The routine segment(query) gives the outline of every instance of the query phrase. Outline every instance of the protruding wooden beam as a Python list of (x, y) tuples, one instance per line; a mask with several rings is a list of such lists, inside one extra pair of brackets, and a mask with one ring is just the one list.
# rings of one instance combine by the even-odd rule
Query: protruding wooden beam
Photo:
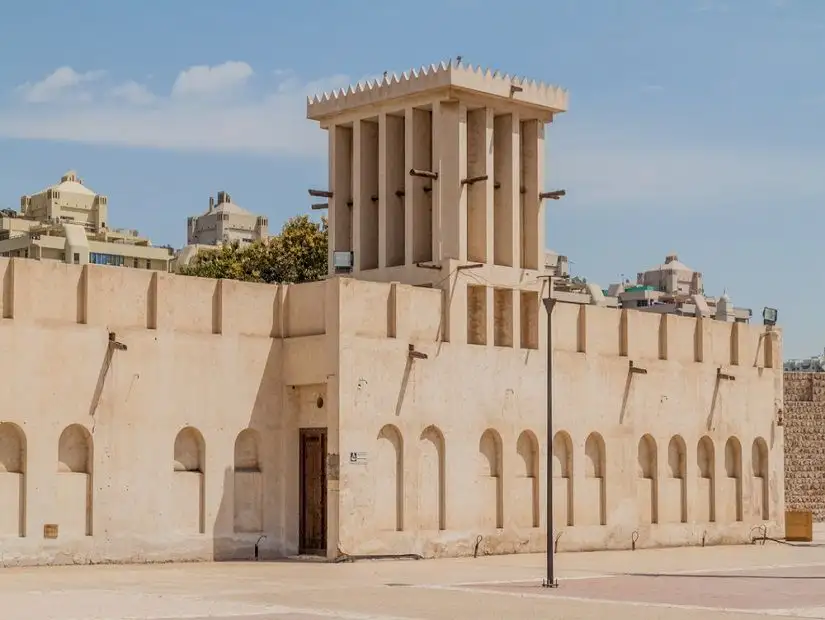
[(461, 180), (461, 185), (471, 185), (477, 182), (485, 181), (489, 178), (487, 174), (480, 175), (466, 178)]
[(312, 210), (319, 210), (328, 209), (329, 206), (328, 203), (316, 203), (311, 206)]
[(411, 168), (409, 172), (410, 176), (422, 177), (423, 178), (438, 179), (438, 173), (436, 172)]
[(309, 189), (308, 191), (310, 196), (315, 197), (333, 198), (333, 192), (325, 190)]
[(631, 359), (629, 362), (629, 369), (630, 373), (635, 374), (647, 374), (647, 369), (638, 366), (634, 364), (634, 363)]
[(539, 194), (539, 198), (543, 200), (544, 199), (550, 199), (557, 200), (566, 195), (566, 190), (554, 190), (556, 191), (543, 192)]

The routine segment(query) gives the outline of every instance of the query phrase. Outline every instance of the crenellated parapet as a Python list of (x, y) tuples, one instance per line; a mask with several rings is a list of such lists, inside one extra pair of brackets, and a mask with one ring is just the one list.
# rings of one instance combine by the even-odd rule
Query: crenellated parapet
[(321, 120), (328, 116), (334, 116), (355, 108), (382, 103), (399, 98), (405, 98), (425, 92), (441, 89), (454, 89), (496, 97), (543, 109), (550, 113), (565, 112), (568, 106), (568, 92), (563, 88), (519, 76), (513, 76), (499, 71), (461, 63), (444, 61), (440, 63), (410, 70), (401, 74), (386, 74), (382, 79), (364, 81), (348, 87), (307, 97), (307, 118), (314, 120)]

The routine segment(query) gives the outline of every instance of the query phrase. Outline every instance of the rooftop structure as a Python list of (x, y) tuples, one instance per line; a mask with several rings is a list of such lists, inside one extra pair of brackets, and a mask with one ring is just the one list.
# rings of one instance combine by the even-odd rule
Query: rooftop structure
[(339, 121), (341, 113), (354, 112), (359, 117), (368, 106), (391, 107), (401, 98), (406, 105), (414, 105), (419, 101), (429, 105), (432, 101), (434, 93), (439, 92), (449, 99), (455, 97), (464, 100), (479, 96), (478, 104), (487, 104), (491, 98), (498, 98), (503, 105), (517, 103), (521, 111), (531, 107), (535, 113), (550, 122), (554, 113), (567, 111), (568, 105), (568, 92), (559, 87), (481, 67), (464, 64), (459, 60), (424, 66), (400, 74), (385, 74), (383, 79), (361, 83), (337, 90), (308, 97), (307, 108), (307, 118), (319, 121), (326, 129), (327, 123)]
[[(539, 330), (539, 292), (545, 287), (544, 200), (559, 197), (555, 192), (544, 193), (545, 125), (567, 109), (567, 93), (561, 88), (455, 62), (447, 62), (308, 98), (307, 116), (329, 132), (329, 187), (309, 190), (312, 196), (327, 199), (313, 208), (329, 208), (329, 274), (348, 273), (359, 279), (399, 282), (450, 290), (452, 299), (446, 331), (484, 330), (493, 323), (493, 301), (485, 298), (487, 285), (499, 287), (496, 303), (504, 315), (515, 318), (502, 329), (501, 342), (510, 342), (524, 321)], [(487, 339), (479, 332), (476, 339)]]
[(663, 263), (649, 270), (638, 273), (635, 286), (628, 281), (610, 286), (605, 292), (609, 296), (618, 298), (620, 307), (664, 314), (677, 314), (687, 316), (700, 315), (726, 321), (749, 322), (753, 311), (747, 308), (734, 307), (729, 296), (725, 293), (718, 298), (705, 295), (702, 273), (692, 269), (680, 261), (676, 254), (669, 254)]
[(187, 223), (187, 244), (196, 245), (216, 245), (237, 242), (243, 245), (268, 238), (268, 218), (250, 212), (233, 202), (230, 195), (224, 191), (218, 191), (217, 199), (210, 197), (208, 210), (201, 215), (189, 217)]

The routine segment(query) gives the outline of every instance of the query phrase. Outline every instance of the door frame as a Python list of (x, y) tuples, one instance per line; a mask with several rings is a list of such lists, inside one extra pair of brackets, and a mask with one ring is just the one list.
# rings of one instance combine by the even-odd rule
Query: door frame
[[(299, 534), (298, 538), (299, 554), (326, 556), (327, 550), (327, 473), (326, 469), (327, 453), (327, 428), (317, 427), (299, 429)], [(321, 520), (320, 524), (322, 543), (321, 548), (312, 548), (305, 545), (308, 522), (306, 487), (306, 451), (307, 439), (320, 438), (320, 447), (322, 459), (321, 470), (321, 498), (322, 508), (320, 516)]]

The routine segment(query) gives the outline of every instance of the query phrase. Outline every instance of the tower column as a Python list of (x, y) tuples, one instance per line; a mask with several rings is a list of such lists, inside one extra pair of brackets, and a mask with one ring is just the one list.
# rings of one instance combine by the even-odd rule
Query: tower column
[(405, 176), (409, 170), (405, 168), (405, 116), (403, 112), (400, 116), (383, 113), (379, 115), (378, 131), (379, 155), (378, 193), (379, 197), (378, 209), (379, 231), (379, 267), (392, 267), (404, 264), (407, 245), (405, 231), (405, 196), (397, 193), (405, 190)]
[(497, 265), (517, 267), (520, 254), (520, 218), (519, 207), (521, 198), (520, 187), (520, 126), (518, 113), (499, 115), (494, 119), (494, 181), (500, 185), (495, 191), (494, 208), (494, 251), (493, 262)]
[(387, 213), (388, 200), (387, 191), (387, 159), (388, 155), (387, 136), (387, 113), (380, 113), (378, 120), (378, 230), (379, 234), (378, 243), (378, 267), (383, 268), (387, 266), (387, 252), (389, 232)]
[[(434, 226), (432, 190), (438, 181), (409, 175), (409, 168), (432, 170), (433, 160), (433, 111), (409, 107), (405, 112), (405, 239), (406, 263), (430, 262), (433, 258), (433, 231)], [(437, 109), (437, 103), (432, 106)]]
[(405, 264), (409, 265), (414, 263), (413, 230), (414, 226), (413, 211), (414, 202), (413, 197), (413, 178), (407, 174), (407, 170), (414, 165), (414, 109), (408, 106), (405, 110), (404, 121), (405, 125), (404, 166), (403, 178), (404, 190), (404, 220), (405, 242)]
[(352, 198), (353, 144), (353, 128), (335, 125), (329, 128), (329, 159), (330, 163), (329, 178), (329, 187), (333, 194), (329, 201), (328, 215), (329, 219), (329, 273), (334, 274), (333, 254), (338, 251), (345, 252), (353, 250), (353, 222), (351, 205)]
[(544, 127), (543, 123), (538, 120), (521, 121), (521, 185), (523, 189), (520, 204), (520, 243), (521, 247), (520, 266), (525, 269), (538, 269), (543, 262), (543, 254), (544, 234), (542, 202), (538, 194), (543, 191), (542, 182)]
[(360, 120), (353, 123), (353, 233), (354, 271), (378, 268), (378, 249), (379, 225), (378, 218), (378, 149), (378, 124), (372, 121)]
[(494, 184), (493, 161), (493, 126), (494, 116), (492, 108), (482, 108), (467, 112), (467, 177), (489, 176), (487, 180), (473, 183), (466, 187), (467, 197), (467, 260), (484, 263), (491, 263), (493, 255), (493, 218)]
[(434, 245), (433, 258), (436, 263), (446, 259), (467, 260), (467, 190), (460, 182), (467, 176), (467, 110), (465, 105), (457, 101), (441, 101), (434, 107), (433, 130), (433, 170), (438, 173), (438, 180), (433, 183), (433, 212), (434, 216), (433, 237)]
[(362, 173), (363, 163), (362, 159), (363, 143), (362, 129), (364, 124), (360, 121), (354, 121), (352, 132), (352, 206), (350, 210), (352, 217), (352, 240), (353, 262), (353, 272), (361, 271), (362, 255), (362, 228), (361, 224), (363, 203), (362, 189), (363, 181)]

